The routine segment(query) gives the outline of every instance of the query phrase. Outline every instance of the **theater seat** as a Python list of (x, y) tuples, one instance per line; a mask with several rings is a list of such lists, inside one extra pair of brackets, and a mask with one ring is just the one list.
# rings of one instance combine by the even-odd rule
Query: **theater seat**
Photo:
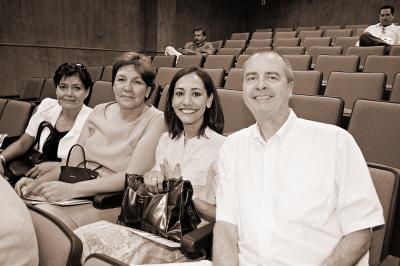
[(294, 79), (294, 83), (293, 94), (312, 95), (317, 95), (319, 91), (320, 86), (322, 79), (322, 73), (318, 71), (293, 71)]
[(89, 101), (88, 106), (92, 108), (101, 103), (105, 103), (113, 101), (115, 101), (115, 97), (111, 82), (107, 81), (96, 81), (93, 86), (92, 88), (92, 92)]
[(5, 105), (2, 114), (0, 121), (0, 133), (3, 134), (7, 133), (9, 137), (13, 137), (20, 136), (25, 132), (25, 129), (29, 121), (34, 105), (33, 103), (9, 99)]
[(234, 55), (208, 55), (204, 64), (204, 68), (209, 69), (223, 69), (226, 71), (224, 72), (229, 72), (234, 63), (235, 57)]
[(224, 87), (226, 89), (234, 90), (238, 90), (240, 91), (242, 90), (243, 76), (243, 70), (238, 68), (239, 69), (231, 69), (227, 76), (226, 81)]

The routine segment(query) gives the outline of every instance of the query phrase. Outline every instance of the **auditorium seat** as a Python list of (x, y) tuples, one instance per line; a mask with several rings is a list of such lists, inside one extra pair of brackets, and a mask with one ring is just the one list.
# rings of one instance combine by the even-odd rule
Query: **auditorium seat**
[(392, 48), (390, 52), (390, 56), (400, 56), (400, 45), (395, 45), (393, 46), (392, 47)]
[(317, 95), (319, 91), (320, 86), (322, 79), (322, 73), (318, 71), (293, 71), (294, 79), (294, 83), (293, 94), (312, 95)]
[(0, 134), (6, 134), (11, 137), (21, 136), (25, 131), (25, 129), (29, 121), (34, 105), (30, 102), (21, 101), (17, 100), (9, 99), (5, 105), (1, 116), (0, 123)]
[(279, 32), (275, 32), (274, 38), (273, 39), (275, 40), (281, 38), (295, 38), (297, 34), (297, 32), (295, 31), (281, 31)]
[(303, 30), (305, 31), (301, 31), (298, 36), (300, 39), (300, 46), (303, 43), (305, 38), (310, 37), (322, 37), (323, 33), (323, 30)]
[(244, 40), (248, 41), (250, 36), (250, 33), (248, 32), (244, 32), (240, 33), (232, 33), (231, 38), (229, 39), (234, 40)]
[(283, 55), (283, 57), (287, 59), (289, 62), (293, 70), (297, 71), (298, 70), (309, 70), (311, 62), (311, 56), (309, 55)]
[(226, 40), (225, 43), (224, 48), (242, 48), (240, 49), (244, 50), (246, 46), (247, 40)]
[(247, 47), (247, 48), (243, 54), (247, 55), (251, 55), (258, 52), (268, 51), (272, 50), (272, 47)]
[(325, 33), (327, 30), (340, 29), (341, 29), (341, 25), (321, 25), (323, 26), (319, 26), (319, 29), (324, 31)]
[(347, 54), (347, 51), (349, 47), (354, 47), (359, 39), (358, 37), (337, 37), (334, 46), (341, 46), (343, 50), (342, 49), (342, 54), (345, 55)]
[(249, 55), (245, 55), (243, 54), (239, 56), (236, 63), (235, 68), (243, 68), (245, 61), (251, 56)]
[(89, 66), (88, 65), (87, 70), (89, 73), (93, 82), (100, 80), (103, 72), (104, 67), (102, 66)]
[(113, 89), (110, 81), (96, 81), (93, 86), (92, 91), (92, 93), (89, 100), (88, 106), (93, 108), (97, 105), (101, 103), (112, 102), (110, 101), (115, 101), (115, 97)]
[(44, 78), (34, 77), (30, 77), (32, 78), (29, 78), (21, 95), (19, 99), (20, 100), (25, 100), (30, 101), (28, 100), (34, 101), (39, 99), (42, 92), (43, 87), (45, 80)]
[(275, 51), (278, 53), (282, 55), (304, 55), (305, 53), (305, 48), (302, 46), (293, 47), (289, 47), (279, 46), (281, 47), (276, 47)]
[(204, 64), (204, 68), (209, 69), (221, 69), (221, 68), (225, 70), (225, 72), (229, 72), (229, 71), (233, 65), (235, 60), (235, 56), (233, 55), (208, 55)]
[(222, 87), (224, 80), (225, 74), (225, 70), (223, 69), (204, 69), (210, 76), (213, 82), (215, 87)]
[(248, 47), (271, 47), (272, 45), (272, 39), (251, 39), (248, 45)]
[(315, 46), (330, 46), (331, 42), (331, 37), (306, 37), (301, 45), (306, 48), (306, 52), (308, 51), (310, 47)]
[(296, 32), (297, 30), (298, 35), (303, 31), (313, 31), (317, 30), (317, 27), (315, 26), (298, 26), (300, 27), (296, 27)]
[(57, 98), (56, 93), (56, 88), (54, 83), (53, 78), (46, 78), (44, 83), (42, 91), (39, 99), (40, 101), (44, 99), (45, 98), (51, 98), (55, 99)]
[(236, 58), (235, 59), (241, 54), (242, 54), (243, 49), (241, 48), (224, 48), (226, 47), (219, 49), (217, 53), (217, 55), (232, 55)]
[(339, 97), (343, 99), (345, 103), (345, 115), (348, 116), (350, 115), (355, 101), (358, 99), (381, 100), (383, 96), (386, 78), (384, 73), (352, 73), (336, 72), (332, 72), (329, 76), (324, 96), (328, 96)]
[(176, 67), (179, 68), (183, 68), (192, 66), (201, 67), (203, 63), (204, 57), (201, 55), (180, 55), (178, 59), (177, 58)]
[(101, 79), (101, 81), (107, 81), (111, 82), (112, 78), (112, 65), (107, 65), (109, 66), (105, 66), (103, 72)]
[(289, 32), (293, 31), (293, 28), (291, 27), (276, 27), (274, 30), (275, 34), (277, 32)]
[(155, 78), (155, 82), (163, 87), (163, 88), (172, 81), (172, 79), (178, 71), (182, 69), (183, 68), (165, 67), (161, 67), (158, 71)]
[[(2, 98), (0, 98), (0, 120), (3, 113), (5, 107), (7, 103), (8, 99)], [(0, 132), (1, 135), (3, 133), (1, 132)], [(1, 148), (1, 144), (0, 146)]]
[(162, 92), (161, 91), (161, 95), (157, 108), (161, 111), (165, 112), (167, 97), (169, 89), (169, 84), (167, 84), (164, 88)]
[(357, 37), (361, 36), (364, 32), (366, 28), (359, 28), (355, 30), (355, 34), (353, 30), (353, 36)]
[(294, 47), (299, 46), (300, 39), (298, 38), (277, 38), (276, 40), (275, 38), (273, 45), (274, 49), (281, 46), (286, 47)]
[(224, 47), (223, 46), (223, 40), (217, 40), (219, 41), (215, 41), (211, 42), (213, 46), (214, 50), (215, 48), (217, 52), (220, 48)]
[(323, 72), (322, 86), (325, 86), (329, 76), (331, 72), (335, 71), (340, 72), (356, 72), (358, 68), (359, 61), (359, 57), (355, 55), (344, 56), (342, 55), (334, 56), (336, 55), (321, 55), (317, 58), (314, 69)]
[(238, 69), (232, 68), (229, 72), (226, 79), (224, 87), (226, 89), (234, 90), (238, 90), (240, 91), (242, 90), (243, 76), (243, 71), (242, 69)]
[(299, 118), (335, 125), (339, 125), (341, 118), (343, 110), (343, 100), (339, 98), (328, 97), (322, 96), (298, 95), (292, 95), (289, 101), (289, 105), (293, 110)]
[(387, 77), (386, 88), (386, 89), (391, 90), (395, 75), (399, 72), (400, 72), (400, 56), (383, 56), (371, 55), (367, 57), (363, 71), (364, 72), (378, 72), (385, 73)]
[(324, 37), (330, 37), (332, 38), (332, 42), (331, 45), (334, 45), (337, 37), (351, 37), (352, 35), (352, 29), (329, 29), (325, 31)]
[(311, 46), (308, 52), (312, 59), (311, 64), (311, 69), (313, 69), (318, 56), (321, 55), (341, 55), (342, 53), (342, 47), (338, 46)]
[(393, 102), (400, 103), (400, 73), (397, 73), (394, 79), (390, 96), (390, 101)]
[(175, 55), (157, 55), (155, 56), (154, 57), (152, 63), (154, 67), (155, 67), (158, 69), (162, 67), (175, 67), (176, 57)]
[(347, 51), (347, 55), (357, 55), (360, 57), (360, 61), (359, 68), (361, 71), (364, 67), (365, 61), (368, 55), (383, 55), (384, 53), (384, 47), (382, 46), (370, 46), (368, 47), (349, 47)]
[(343, 28), (348, 29), (352, 29), (353, 31), (353, 36), (355, 36), (357, 29), (361, 29), (360, 28), (364, 29), (368, 27), (370, 25), (366, 24), (352, 24), (348, 25), (344, 25), (346, 26)]
[(251, 38), (252, 40), (257, 39), (272, 39), (273, 35), (273, 33), (271, 32), (259, 32), (257, 31), (253, 33)]
[(273, 32), (273, 29), (269, 28), (259, 28), (261, 29), (256, 29), (255, 32)]

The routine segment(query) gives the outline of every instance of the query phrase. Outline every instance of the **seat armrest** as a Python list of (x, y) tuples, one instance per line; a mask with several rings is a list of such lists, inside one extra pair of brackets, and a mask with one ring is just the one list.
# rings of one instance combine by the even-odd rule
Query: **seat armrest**
[(121, 190), (120, 192), (102, 193), (97, 195), (93, 197), (93, 206), (98, 209), (106, 209), (113, 208), (121, 206), (122, 201), (123, 197), (123, 193)]
[(214, 223), (210, 223), (208, 224), (184, 235), (181, 241), (181, 250), (185, 253), (195, 253), (200, 251), (206, 249), (211, 246), (213, 231)]

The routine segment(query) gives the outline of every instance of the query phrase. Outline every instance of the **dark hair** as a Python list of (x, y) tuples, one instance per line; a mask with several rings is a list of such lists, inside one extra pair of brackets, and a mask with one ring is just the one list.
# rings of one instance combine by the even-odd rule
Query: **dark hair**
[(395, 11), (393, 6), (391, 5), (385, 5), (381, 7), (380, 10), (380, 11), (384, 9), (390, 9), (391, 10), (391, 14), (394, 15)]
[(202, 27), (197, 27), (193, 30), (196, 31), (202, 31), (203, 36), (206, 36), (206, 30)]
[(127, 52), (124, 53), (116, 59), (113, 65), (112, 72), (112, 85), (114, 85), (115, 78), (118, 71), (121, 67), (129, 65), (133, 65), (136, 71), (141, 77), (148, 87), (149, 86), (151, 89), (151, 93), (146, 97), (146, 101), (150, 96), (156, 86), (155, 79), (156, 73), (155, 68), (152, 64), (149, 58), (141, 54), (134, 52)]
[(58, 86), (61, 80), (64, 76), (67, 77), (71, 76), (78, 75), (85, 88), (86, 91), (89, 90), (88, 98), (87, 96), (83, 103), (87, 105), (90, 98), (92, 86), (93, 86), (93, 82), (89, 73), (84, 65), (79, 63), (64, 63), (59, 66), (55, 72), (53, 79), (53, 81), (56, 87)]
[(198, 133), (198, 137), (205, 136), (205, 131), (206, 127), (208, 127), (220, 134), (223, 132), (224, 124), (224, 118), (220, 100), (218, 96), (217, 91), (209, 74), (202, 69), (198, 67), (191, 66), (178, 71), (171, 81), (167, 97), (166, 108), (164, 115), (165, 120), (168, 127), (168, 131), (172, 139), (180, 137), (183, 131), (183, 125), (179, 118), (176, 115), (172, 106), (172, 101), (177, 80), (178, 81), (181, 77), (189, 74), (194, 73), (202, 80), (208, 96), (213, 95), (213, 100), (210, 108), (206, 108), (204, 115), (203, 122), (200, 128)]

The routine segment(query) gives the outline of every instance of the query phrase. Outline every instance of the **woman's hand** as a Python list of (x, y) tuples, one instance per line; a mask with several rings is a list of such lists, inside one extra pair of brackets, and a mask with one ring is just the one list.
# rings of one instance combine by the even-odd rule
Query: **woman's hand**
[(144, 182), (146, 187), (148, 188), (150, 192), (155, 193), (161, 193), (163, 190), (164, 173), (161, 171), (153, 171), (151, 172), (146, 172), (143, 177), (144, 177)]
[(39, 164), (37, 164), (26, 173), (26, 176), (34, 179), (39, 177), (48, 172), (52, 169), (60, 166), (60, 163), (58, 162), (43, 162)]
[(32, 193), (35, 189), (40, 183), (40, 181), (33, 179), (25, 177), (23, 177), (16, 183), (14, 189), (19, 196), (22, 197)]
[(77, 193), (75, 184), (67, 183), (59, 181), (52, 181), (48, 182), (44, 182), (37, 186), (34, 192), (34, 194), (43, 196), (47, 201), (52, 202), (68, 200), (77, 197)]
[(164, 177), (165, 175), (166, 179), (172, 179), (170, 178), (180, 179), (182, 176), (180, 167), (180, 163), (176, 164), (174, 168), (172, 168), (166, 159), (164, 159), (163, 164), (160, 165), (161, 171), (162, 172), (164, 172)]

